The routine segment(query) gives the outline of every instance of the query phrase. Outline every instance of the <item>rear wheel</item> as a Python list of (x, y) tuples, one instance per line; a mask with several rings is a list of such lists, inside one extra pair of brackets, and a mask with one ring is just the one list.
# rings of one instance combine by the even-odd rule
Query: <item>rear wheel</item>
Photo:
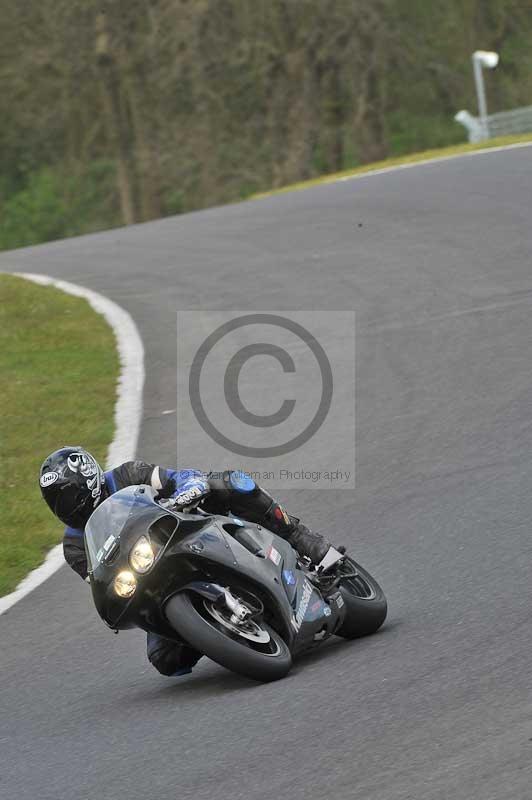
[(338, 576), (344, 573), (346, 577), (341, 579), (338, 587), (346, 607), (346, 617), (340, 629), (336, 632), (339, 636), (350, 639), (361, 637), (376, 632), (383, 623), (387, 614), (387, 601), (381, 588), (375, 579), (362, 567), (350, 558), (345, 558), (339, 570)]
[[(270, 681), (282, 678), (289, 672), (292, 664), (291, 654), (283, 638), (259, 617), (249, 618), (244, 622), (235, 621), (233, 614), (225, 605), (219, 604), (193, 592), (183, 592), (171, 597), (166, 606), (166, 616), (173, 628), (192, 646), (216, 662), (230, 670), (258, 681)], [(245, 597), (239, 599), (246, 605)], [(238, 589), (231, 592), (238, 596)]]

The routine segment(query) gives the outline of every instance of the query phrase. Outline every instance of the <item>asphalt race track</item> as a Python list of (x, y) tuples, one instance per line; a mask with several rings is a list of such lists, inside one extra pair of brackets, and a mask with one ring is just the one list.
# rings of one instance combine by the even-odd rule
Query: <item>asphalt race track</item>
[(356, 309), (357, 318), (357, 491), (293, 492), (283, 500), (319, 528), (326, 524), (381, 581), (390, 602), (389, 620), (377, 636), (351, 643), (337, 640), (298, 663), (285, 681), (257, 686), (204, 659), (190, 677), (163, 679), (145, 661), (144, 635), (135, 631), (113, 636), (97, 618), (87, 587), (66, 566), (0, 618), (1, 663), (0, 794), (3, 798), (54, 800), (126, 797), (130, 800), (248, 800), (322, 798), (386, 800), (530, 800), (532, 789), (531, 551), (532, 547), (532, 146), (415, 167), (0, 255), (0, 269), (45, 273), (96, 289), (130, 310), (145, 342), (147, 374), (140, 456), (164, 464), (175, 460), (175, 416), (161, 411), (175, 408), (175, 309)]

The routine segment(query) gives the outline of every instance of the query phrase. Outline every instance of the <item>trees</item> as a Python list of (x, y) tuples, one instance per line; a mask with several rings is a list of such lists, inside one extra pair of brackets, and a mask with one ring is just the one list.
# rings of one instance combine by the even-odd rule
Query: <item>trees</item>
[(477, 46), (501, 51), (501, 69), (489, 80), (490, 107), (495, 109), (530, 102), (532, 0), (448, 0), (429, 4), (422, 0), (28, 0), (0, 0), (0, 209), (14, 193), (33, 187), (30, 176), (46, 168), (56, 176), (54, 185), (65, 208), (73, 208), (71, 192), (81, 193), (84, 218), (77, 226), (66, 219), (62, 231), (133, 222), (236, 199), (247, 194), (396, 153), (444, 144), (464, 138), (462, 129), (451, 120), (459, 107), (475, 108), (469, 56)]

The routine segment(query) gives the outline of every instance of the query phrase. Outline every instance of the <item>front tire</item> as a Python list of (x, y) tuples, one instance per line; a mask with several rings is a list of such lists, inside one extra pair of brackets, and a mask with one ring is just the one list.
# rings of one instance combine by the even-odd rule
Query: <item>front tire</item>
[(344, 638), (353, 639), (372, 634), (380, 628), (387, 616), (387, 601), (381, 588), (373, 576), (357, 563), (350, 558), (346, 558), (344, 562), (344, 570), (354, 569), (358, 574), (356, 578), (347, 578), (341, 581), (338, 587), (346, 607), (346, 614), (343, 624), (336, 634)]
[(165, 611), (167, 619), (175, 630), (190, 645), (224, 667), (236, 673), (255, 680), (265, 682), (277, 680), (286, 676), (292, 665), (292, 659), (288, 647), (280, 635), (264, 622), (254, 623), (247, 638), (238, 634), (215, 605), (198, 594), (184, 591), (175, 595), (168, 601)]

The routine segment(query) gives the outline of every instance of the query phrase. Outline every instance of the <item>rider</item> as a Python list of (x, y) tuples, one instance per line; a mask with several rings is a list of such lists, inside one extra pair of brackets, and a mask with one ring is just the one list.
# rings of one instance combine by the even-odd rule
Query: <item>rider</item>
[[(330, 546), (321, 535), (312, 532), (296, 518), (288, 515), (282, 506), (248, 476), (238, 471), (226, 471), (222, 473), (207, 473), (196, 470), (175, 470), (140, 461), (128, 461), (105, 473), (90, 452), (79, 446), (64, 446), (49, 455), (42, 464), (40, 472), (40, 487), (44, 499), (52, 511), (66, 526), (63, 541), (64, 556), (68, 564), (83, 578), (87, 578), (87, 561), (84, 542), (84, 528), (90, 516), (98, 504), (120, 489), (132, 485), (149, 484), (157, 494), (157, 499), (174, 497), (177, 507), (200, 506), (208, 512), (225, 514), (230, 511), (252, 522), (260, 524), (284, 538), (303, 556), (318, 564), (326, 554)], [(202, 655), (185, 643), (180, 644), (148, 632), (147, 649), (148, 659), (159, 672), (166, 676), (188, 674)]]

